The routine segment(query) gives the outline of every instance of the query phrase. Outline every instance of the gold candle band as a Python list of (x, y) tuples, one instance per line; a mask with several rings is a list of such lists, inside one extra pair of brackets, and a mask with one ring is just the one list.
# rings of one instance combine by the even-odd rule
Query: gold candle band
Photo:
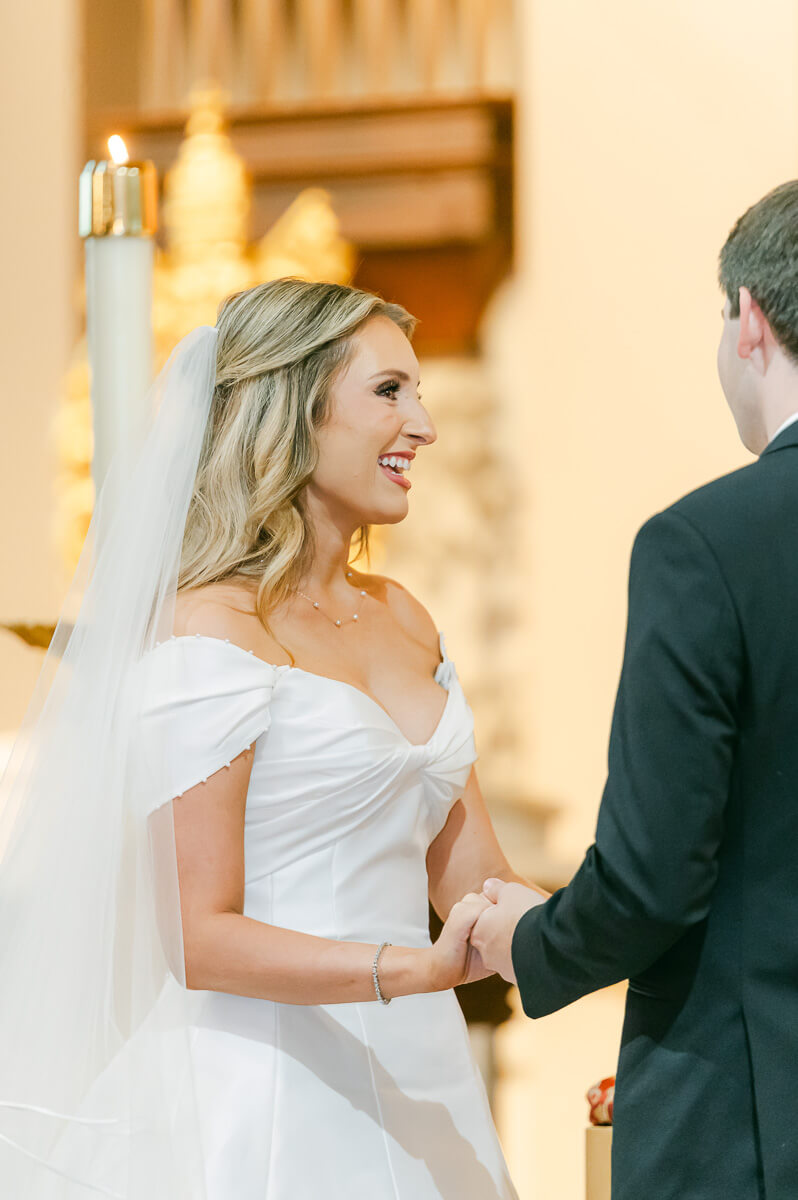
[(90, 160), (84, 168), (79, 178), (79, 233), (81, 237), (132, 236), (152, 236), (157, 228), (157, 171), (151, 160), (118, 164), (113, 162)]

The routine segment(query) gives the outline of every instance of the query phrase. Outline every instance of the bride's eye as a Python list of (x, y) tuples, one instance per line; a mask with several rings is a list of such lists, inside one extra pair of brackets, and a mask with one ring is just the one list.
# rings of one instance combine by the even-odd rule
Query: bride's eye
[(377, 389), (375, 394), (395, 399), (401, 385), (398, 380), (388, 380)]

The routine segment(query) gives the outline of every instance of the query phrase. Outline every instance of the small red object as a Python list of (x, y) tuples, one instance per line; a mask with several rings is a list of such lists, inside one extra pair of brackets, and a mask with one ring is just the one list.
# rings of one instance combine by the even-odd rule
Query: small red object
[(590, 1107), (590, 1122), (594, 1125), (613, 1125), (613, 1114), (615, 1087), (615, 1076), (611, 1076), (602, 1080), (588, 1090), (587, 1097)]

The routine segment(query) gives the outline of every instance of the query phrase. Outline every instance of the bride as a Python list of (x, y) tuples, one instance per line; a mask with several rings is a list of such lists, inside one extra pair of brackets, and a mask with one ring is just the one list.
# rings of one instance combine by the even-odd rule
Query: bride
[[(397, 523), (407, 516), (413, 459), (431, 448), (437, 433), (418, 393), (419, 367), (410, 341), (416, 321), (402, 308), (356, 288), (286, 278), (243, 291), (222, 303), (216, 327), (195, 332), (176, 350), (160, 385), (160, 407), (135, 468), (104, 486), (93, 552), (78, 621), (55, 648), (73, 669), (55, 704), (74, 751), (11, 780), (11, 809), (53, 818), (52, 839), (68, 839), (85, 872), (68, 876), (49, 838), (33, 852), (15, 835), (0, 871), (7, 885), (35, 863), (40, 886), (28, 889), (28, 930), (50, 938), (49, 981), (73, 991), (76, 977), (111, 999), (104, 1007), (82, 992), (92, 1018), (36, 997), (33, 1017), (0, 996), (0, 1017), (15, 1020), (29, 1057), (9, 1045), (16, 1096), (0, 1095), (0, 1178), (26, 1183), (26, 1196), (63, 1200), (91, 1195), (202, 1200), (372, 1200), (510, 1200), (514, 1195), (453, 987), (486, 974), (467, 937), (486, 901), (479, 893), (486, 876), (518, 880), (497, 843), (477, 781), (472, 716), (441, 634), (426, 609), (398, 582), (354, 568), (352, 546), (366, 548), (369, 525)], [(61, 873), (62, 899), (85, 888), (84, 941), (98, 928), (95, 950), (78, 969), (53, 936), (54, 903), (42, 901), (44, 869)], [(92, 823), (93, 857), (45, 794), (57, 770), (73, 784), (80, 821)], [(89, 810), (107, 752), (126, 720), (125, 778)], [(45, 703), (23, 730), (34, 744), (61, 744)], [(78, 754), (89, 722), (88, 695), (106, 732), (99, 758)], [(31, 1060), (32, 1033), (54, 1024), (49, 1065)], [(108, 664), (109, 647), (133, 646), (124, 689)], [(428, 932), (428, 900), (446, 923), (434, 946)], [(15, 964), (11, 946), (0, 945), (0, 970)], [(110, 818), (114, 794), (125, 796), (126, 812)], [(82, 672), (87, 682), (83, 708), (75, 694)]]

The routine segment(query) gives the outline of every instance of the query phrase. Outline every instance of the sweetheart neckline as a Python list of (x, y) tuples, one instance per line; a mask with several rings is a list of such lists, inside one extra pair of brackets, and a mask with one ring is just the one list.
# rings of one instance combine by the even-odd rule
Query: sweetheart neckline
[[(449, 709), (452, 696), (452, 689), (439, 684), (446, 693), (446, 699), (438, 720), (432, 732), (426, 740), (420, 743), (413, 742), (406, 736), (390, 713), (373, 696), (349, 682), (288, 664), (273, 664), (234, 642), (210, 635), (198, 634), (173, 635), (165, 641), (155, 645), (164, 645), (171, 641), (194, 640), (198, 639), (216, 642), (224, 646), (229, 646), (243, 654), (249, 659), (255, 659), (276, 671), (285, 672), (289, 671), (298, 672), (309, 677), (345, 687), (361, 696), (375, 707), (386, 717), (402, 740), (410, 747), (417, 749), (426, 749), (434, 741), (440, 730)], [(436, 668), (435, 675), (448, 660), (443, 644), (443, 634), (438, 630), (439, 646), (442, 657)]]
[(446, 699), (442, 710), (434, 729), (428, 738), (419, 744), (409, 740), (390, 713), (374, 697), (354, 685), (342, 680), (306, 670), (302, 668), (286, 665), (285, 669), (299, 672), (310, 677), (345, 687), (361, 696), (379, 710), (387, 718), (403, 741), (409, 746), (419, 749), (426, 749), (434, 740), (440, 729), (446, 715), (452, 695), (452, 690), (439, 684), (446, 693)]

